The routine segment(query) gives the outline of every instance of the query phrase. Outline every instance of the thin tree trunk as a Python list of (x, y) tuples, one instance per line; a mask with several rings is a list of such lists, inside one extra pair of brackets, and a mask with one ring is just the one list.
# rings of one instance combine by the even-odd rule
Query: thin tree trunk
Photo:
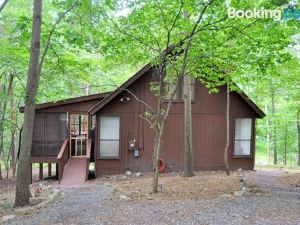
[[(184, 93), (183, 97), (184, 101), (184, 126), (185, 150), (184, 165), (184, 169), (183, 176), (188, 177), (194, 176), (193, 165), (193, 156), (192, 135), (192, 122), (191, 101), (191, 79), (190, 75), (186, 74), (187, 60), (188, 52), (190, 48), (192, 40), (192, 38), (191, 38), (189, 39), (188, 40), (187, 46), (185, 49), (182, 72), (184, 83), (184, 90), (183, 88)], [(190, 19), (190, 15), (188, 11), (184, 9), (183, 14), (186, 19)]]
[(188, 177), (194, 176), (193, 165), (193, 157), (192, 136), (192, 122), (191, 101), (191, 80), (190, 76), (186, 74), (184, 77), (184, 125), (185, 145), (185, 150), (184, 167), (184, 171), (183, 176)]
[[(172, 96), (168, 101), (166, 110), (163, 110), (162, 105), (164, 99), (160, 97), (158, 99), (158, 104), (157, 113), (158, 117), (157, 120), (154, 125), (155, 129), (155, 141), (154, 145), (155, 165), (153, 177), (153, 184), (152, 189), (153, 193), (157, 193), (158, 191), (158, 187), (159, 169), (160, 155), (161, 149), (161, 145), (163, 134), (166, 119), (169, 113), (172, 104), (172, 100), (174, 96), (175, 92), (175, 89), (172, 95)], [(159, 85), (160, 91), (158, 91), (162, 94), (163, 93), (163, 89), (162, 74), (165, 74), (165, 69), (164, 64), (163, 66), (160, 70), (160, 78)], [(179, 82), (177, 83), (177, 89), (178, 87)]]
[(153, 193), (157, 193), (158, 191), (158, 186), (159, 168), (160, 161), (161, 143), (162, 137), (164, 126), (164, 121), (163, 121), (160, 128), (156, 131), (158, 133), (158, 137), (155, 146), (156, 146), (155, 153), (155, 166), (153, 180), (153, 187), (152, 189)]
[[(7, 158), (7, 166), (8, 164), (7, 171), (7, 179), (9, 175), (9, 169), (13, 170), (12, 171), (12, 175), (14, 178), (15, 174), (16, 165), (15, 156), (15, 136), (16, 128), (14, 127), (12, 128), (11, 129), (11, 136), (10, 147), (10, 151)], [(10, 158), (11, 155), (11, 160)]]
[(230, 90), (229, 85), (227, 82), (226, 95), (226, 129), (226, 142), (224, 152), (224, 164), (227, 176), (228, 175), (230, 175), (230, 170), (228, 160), (228, 153), (230, 137)]
[(273, 144), (274, 160), (273, 158), (274, 162), (274, 165), (277, 165), (278, 160), (277, 155), (278, 152), (277, 147), (277, 134), (276, 123), (275, 116), (276, 110), (275, 103), (275, 99), (273, 86), (272, 82), (270, 86), (271, 88), (271, 94), (272, 110), (272, 117), (273, 133)]
[(16, 135), (17, 127), (15, 126), (16, 124), (17, 126), (17, 120), (14, 101), (14, 90), (13, 85), (10, 92), (10, 119), (15, 125), (11, 126), (11, 142), (10, 151), (11, 157), (10, 168), (12, 171), (13, 178), (15, 176), (16, 164), (16, 151), (15, 147)]
[(41, 32), (42, 10), (42, 0), (34, 0), (33, 15), (33, 24), (32, 29), (31, 48), (28, 75), (26, 90), (24, 119), (22, 139), (21, 142), (21, 149), (18, 162), (17, 173), (16, 188), (15, 207), (27, 205), (31, 196), (29, 187), (31, 180), (29, 174), (31, 173), (30, 169), (30, 157), (32, 142), (33, 130), (35, 114), (35, 101), (36, 93), (38, 85), (39, 77), (39, 73), (40, 39)]
[(0, 6), (0, 13), (2, 11), (8, 2), (10, 0), (4, 0)]
[(156, 154), (157, 149), (157, 143), (158, 135), (157, 137), (158, 133), (159, 132), (155, 131), (154, 138), (154, 151), (152, 159), (153, 157), (152, 161), (153, 159), (153, 171), (155, 171), (156, 166), (156, 162), (157, 160), (156, 159), (157, 155), (156, 157), (157, 153)]
[(297, 126), (298, 140), (298, 166), (300, 166), (300, 109), (297, 114)]
[(284, 164), (286, 167), (287, 163), (287, 140), (288, 136), (287, 138), (288, 134), (288, 127), (286, 123), (285, 128), (285, 134), (284, 149)]
[[(1, 106), (1, 112), (2, 110), (0, 121), (0, 157), (1, 159), (1, 154), (5, 154), (4, 153), (3, 145), (4, 139), (4, 124), (6, 112), (7, 104), (7, 100), (4, 100)], [(5, 88), (3, 88), (3, 89), (5, 96), (9, 96), (10, 91), (12, 87), (14, 77), (12, 73), (10, 73), (9, 78), (9, 80), (7, 89)], [(1, 162), (0, 164), (0, 180), (4, 179), (3, 178), (2, 173)], [(3, 160), (4, 158), (4, 156), (2, 155)]]
[[(268, 161), (268, 165), (270, 165), (270, 156), (271, 144), (270, 135), (271, 137), (270, 132), (270, 122), (268, 118), (266, 120), (266, 145), (267, 155)], [(266, 102), (265, 107), (265, 111), (267, 115), (268, 113), (268, 107)]]
[(9, 176), (10, 164), (9, 165), (10, 156), (11, 152), (9, 151), (7, 155), (5, 166), (6, 166), (6, 178), (7, 180)]

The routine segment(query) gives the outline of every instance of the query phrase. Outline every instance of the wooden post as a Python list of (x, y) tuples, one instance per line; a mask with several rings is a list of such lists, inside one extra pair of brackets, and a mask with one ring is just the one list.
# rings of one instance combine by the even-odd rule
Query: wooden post
[(43, 163), (39, 163), (39, 179), (42, 180), (43, 178)]
[(56, 179), (58, 180), (59, 177), (58, 172), (58, 163), (56, 163)]
[(48, 177), (51, 177), (52, 175), (52, 164), (50, 163), (48, 163)]

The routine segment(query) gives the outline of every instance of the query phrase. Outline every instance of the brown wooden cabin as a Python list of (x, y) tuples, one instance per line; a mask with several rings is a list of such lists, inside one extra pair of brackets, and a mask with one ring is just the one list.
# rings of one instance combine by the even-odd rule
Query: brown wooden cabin
[[(146, 65), (119, 88), (110, 93), (99, 94), (70, 99), (53, 103), (47, 103), (36, 105), (36, 114), (32, 150), (31, 163), (57, 163), (58, 180), (67, 179), (67, 176), (77, 176), (79, 168), (74, 168), (81, 163), (82, 173), (87, 174), (89, 162), (95, 162), (95, 176), (124, 173), (127, 169), (133, 172), (146, 172), (152, 170), (153, 132), (146, 121), (138, 116), (145, 111), (145, 106), (130, 95), (125, 89), (129, 89), (139, 98), (150, 105), (155, 105), (155, 98), (150, 90), (150, 82), (154, 79), (151, 65)], [(193, 85), (192, 117), (193, 133), (194, 170), (224, 170), (223, 155), (225, 143), (226, 129), (225, 113), (226, 105), (226, 87), (220, 87), (220, 92), (211, 95), (203, 85), (196, 81)], [(246, 170), (252, 170), (255, 163), (255, 120), (266, 115), (243, 93), (231, 92), (230, 119), (230, 146), (228, 156), (231, 171), (240, 168)], [(166, 164), (166, 172), (183, 170), (184, 157), (183, 100), (182, 85), (180, 85), (166, 123), (162, 146), (161, 157)], [(77, 171), (72, 174), (72, 170)]]

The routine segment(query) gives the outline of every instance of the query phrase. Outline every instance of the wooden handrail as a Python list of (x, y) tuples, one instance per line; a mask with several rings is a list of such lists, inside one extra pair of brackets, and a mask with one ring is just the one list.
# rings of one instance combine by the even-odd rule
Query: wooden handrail
[(67, 145), (68, 145), (68, 139), (65, 139), (61, 148), (57, 157), (58, 160), (61, 159), (65, 150)]
[(61, 180), (63, 175), (64, 169), (65, 166), (68, 160), (69, 156), (68, 145), (69, 141), (67, 138), (63, 143), (61, 148), (57, 157), (58, 167), (58, 176), (59, 184)]

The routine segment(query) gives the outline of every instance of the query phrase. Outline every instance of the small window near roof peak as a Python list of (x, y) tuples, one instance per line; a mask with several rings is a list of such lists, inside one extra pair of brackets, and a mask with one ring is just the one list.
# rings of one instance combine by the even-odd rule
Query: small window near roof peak
[[(191, 77), (190, 78), (190, 84), (191, 98), (192, 101), (195, 100), (195, 85), (196, 83), (195, 78)], [(184, 84), (183, 82), (182, 95), (182, 99), (184, 99)]]
[(179, 86), (178, 86), (176, 81), (174, 82), (167, 82), (166, 85), (166, 89), (165, 87), (166, 93), (166, 100), (169, 100), (172, 96), (174, 92), (173, 101), (178, 101), (179, 99)]

